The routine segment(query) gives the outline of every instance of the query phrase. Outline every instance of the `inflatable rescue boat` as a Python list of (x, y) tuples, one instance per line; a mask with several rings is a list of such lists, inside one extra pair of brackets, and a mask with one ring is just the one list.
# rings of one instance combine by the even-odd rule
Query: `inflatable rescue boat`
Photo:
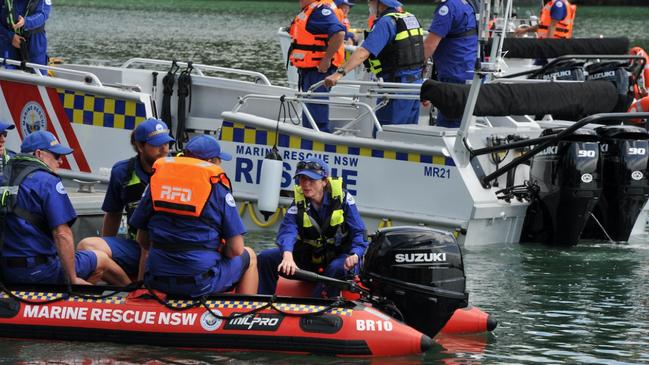
[(322, 299), (273, 296), (226, 294), (197, 299), (175, 297), (147, 289), (88, 286), (71, 287), (39, 286), (3, 288), (0, 298), (0, 337), (90, 341), (105, 341), (186, 348), (205, 348), (221, 350), (253, 350), (345, 356), (396, 356), (423, 353), (433, 344), (431, 338), (439, 332), (456, 310), (467, 306), (468, 296), (465, 290), (465, 278), (460, 248), (451, 234), (423, 227), (397, 227), (381, 230), (375, 235), (366, 253), (360, 276), (362, 284), (323, 277), (313, 273), (299, 272), (298, 279), (320, 281), (359, 294), (358, 299)]

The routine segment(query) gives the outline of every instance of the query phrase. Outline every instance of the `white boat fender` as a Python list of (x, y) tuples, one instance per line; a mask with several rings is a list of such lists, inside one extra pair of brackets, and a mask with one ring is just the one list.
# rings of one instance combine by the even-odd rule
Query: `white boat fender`
[(275, 145), (263, 159), (261, 168), (260, 187), (258, 199), (258, 208), (266, 220), (267, 221), (271, 215), (275, 213), (278, 208), (282, 177), (283, 167), (283, 161)]

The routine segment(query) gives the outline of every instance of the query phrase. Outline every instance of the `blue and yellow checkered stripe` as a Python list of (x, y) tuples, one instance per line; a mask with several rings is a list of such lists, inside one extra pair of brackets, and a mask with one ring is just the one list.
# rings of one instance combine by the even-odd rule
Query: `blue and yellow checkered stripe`
[[(24, 300), (33, 301), (47, 301), (64, 298), (67, 295), (63, 293), (35, 292), (14, 291), (12, 293), (16, 296)], [(72, 298), (63, 299), (63, 301), (81, 303), (94, 303), (117, 304), (125, 304), (125, 299), (121, 297), (93, 298), (88, 298), (70, 297)], [(9, 297), (5, 292), (0, 293), (0, 298), (4, 299)]]
[(135, 128), (138, 124), (146, 119), (146, 111), (144, 103), (133, 101), (116, 99), (84, 93), (77, 91), (62, 89), (57, 89), (61, 103), (70, 122), (73, 123), (114, 128), (131, 130)]
[[(442, 155), (428, 155), (416, 153), (411, 153), (362, 147), (354, 147), (350, 146), (329, 144), (311, 140), (299, 136), (280, 133), (278, 140), (278, 147), (333, 153), (355, 156), (378, 158), (419, 163), (424, 163), (451, 166), (455, 166), (453, 159)], [(235, 123), (228, 121), (224, 121), (222, 126), (220, 139), (223, 141), (270, 146), (274, 144), (276, 137), (275, 132), (247, 126), (241, 123)]]
[[(240, 309), (253, 310), (269, 304), (266, 302), (237, 301), (235, 300), (209, 300), (205, 302), (209, 308), (220, 309)], [(275, 303), (274, 306), (280, 310), (302, 313), (313, 313), (321, 311), (327, 307), (323, 306), (289, 303)], [(195, 305), (196, 301), (174, 300), (170, 300), (169, 303), (172, 306), (180, 309), (190, 307)], [(328, 312), (330, 313), (347, 316), (352, 315), (352, 310), (345, 308), (333, 308)]]

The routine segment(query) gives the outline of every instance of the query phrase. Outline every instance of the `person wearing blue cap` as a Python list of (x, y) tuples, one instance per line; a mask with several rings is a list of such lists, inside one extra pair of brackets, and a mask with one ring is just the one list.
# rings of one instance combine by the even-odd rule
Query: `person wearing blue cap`
[[(473, 79), (475, 66), (478, 55), (478, 35), (475, 5), (472, 0), (442, 0), (436, 8), (434, 17), (428, 30), (429, 32), (424, 42), (426, 59), (433, 57), (435, 76), (438, 81), (459, 84), (463, 84)], [(448, 119), (442, 113), (438, 112), (436, 125), (449, 128), (456, 128), (460, 126), (460, 119)]]
[(124, 235), (118, 235), (124, 210), (128, 219), (132, 214), (140, 200), (153, 172), (153, 164), (157, 159), (168, 156), (171, 143), (176, 141), (170, 136), (170, 131), (164, 122), (153, 117), (140, 123), (131, 134), (131, 144), (136, 154), (133, 158), (117, 162), (112, 168), (109, 183), (102, 207), (104, 215), (101, 237), (88, 237), (79, 242), (79, 249), (92, 249), (101, 251), (105, 253), (119, 264), (129, 276), (133, 277), (137, 275), (140, 257), (140, 248), (135, 239), (136, 229), (128, 227)]
[(60, 177), (55, 173), (62, 162), (62, 156), (74, 152), (69, 147), (61, 145), (54, 135), (48, 131), (40, 130), (26, 136), (21, 145), (21, 153), (13, 157), (7, 165), (5, 173), (6, 184), (2, 200), (4, 216), (2, 222), (3, 237), (0, 264), (4, 281), (8, 283), (87, 284), (102, 279), (114, 285), (127, 285), (130, 280), (106, 254), (98, 251), (83, 250), (75, 253), (74, 246), (74, 238), (70, 227), (76, 219), (76, 213), (66, 192)]
[[(320, 158), (310, 157), (298, 163), (295, 176), (294, 201), (288, 209), (278, 231), (276, 243), (279, 247), (266, 250), (258, 255), (259, 276), (259, 294), (275, 294), (279, 271), (290, 276), (299, 268), (343, 280), (347, 274), (354, 274), (358, 272), (360, 258), (362, 258), (368, 245), (365, 228), (352, 195), (342, 187), (342, 179), (331, 177), (328, 164)], [(337, 296), (340, 291), (318, 284), (312, 293), (314, 297), (326, 296), (330, 297)]]
[(7, 123), (0, 121), (0, 158), (2, 159), (0, 163), (0, 184), (2, 184), (4, 180), (3, 174), (6, 165), (11, 157), (15, 156), (15, 152), (10, 150), (6, 149), (5, 145), (6, 143), (6, 139), (8, 135), (8, 130), (15, 129), (15, 125)]
[[(423, 31), (417, 18), (408, 12), (400, 12), (395, 9), (402, 6), (401, 2), (394, 0), (369, 0), (367, 5), (377, 13), (378, 17), (363, 43), (356, 49), (347, 62), (337, 69), (336, 73), (327, 77), (324, 84), (328, 87), (333, 87), (337, 81), (363, 62), (370, 71), (387, 82), (406, 83), (421, 83), (424, 62)], [(417, 124), (419, 119), (419, 100), (413, 100), (389, 99), (378, 99), (387, 103), (376, 111), (376, 116), (381, 124)]]
[(137, 240), (142, 248), (142, 259), (138, 276), (150, 287), (170, 294), (197, 297), (228, 291), (236, 287), (237, 292), (243, 294), (256, 294), (258, 282), (256, 256), (253, 250), (245, 246), (243, 236), (247, 232), (238, 212), (229, 179), (216, 163), (232, 157), (222, 151), (216, 139), (206, 135), (192, 137), (185, 147), (184, 156), (159, 159), (154, 165), (154, 173), (142, 199), (129, 221), (130, 225), (138, 229)]
[(0, 39), (3, 39), (2, 57), (27, 62), (42, 64), (47, 64), (47, 38), (45, 30), (45, 24), (48, 19), (51, 9), (51, 0), (4, 0), (2, 9), (0, 7)]
[(355, 44), (356, 42), (355, 34), (351, 30), (351, 25), (348, 16), (350, 9), (355, 5), (354, 1), (348, 0), (335, 0), (334, 2), (336, 6), (342, 14), (341, 16), (342, 18), (341, 22), (344, 26), (346, 30), (344, 39), (346, 44)]

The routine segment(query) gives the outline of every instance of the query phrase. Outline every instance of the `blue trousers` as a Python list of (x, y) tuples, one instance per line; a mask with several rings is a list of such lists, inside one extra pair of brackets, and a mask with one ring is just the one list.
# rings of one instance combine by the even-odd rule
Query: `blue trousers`
[[(419, 116), (420, 100), (410, 100), (390, 99), (387, 105), (376, 111), (376, 116), (381, 125), (398, 124), (417, 124)], [(395, 82), (421, 84), (423, 80), (420, 78), (414, 81), (409, 81), (410, 75), (404, 75), (392, 78), (384, 79), (389, 82)], [(380, 98), (377, 102), (381, 102)]]
[[(299, 79), (298, 86), (301, 91), (308, 91), (311, 86), (320, 81), (324, 80), (327, 76), (332, 74), (337, 68), (333, 66), (325, 73), (321, 73), (316, 69), (302, 69), (298, 70), (299, 74)], [(309, 103), (305, 105), (314, 119), (318, 127), (321, 131), (329, 133), (331, 132), (329, 122), (329, 106), (325, 104), (315, 104)], [(310, 124), (304, 112), (302, 115), (302, 122), (304, 127), (310, 128)], [(328, 92), (329, 90), (323, 85), (315, 90), (315, 92)], [(328, 100), (328, 97), (319, 97), (318, 99)]]
[[(275, 293), (279, 276), (277, 269), (283, 258), (283, 251), (279, 248), (273, 248), (262, 251), (257, 258), (259, 278), (259, 294), (271, 295)], [(339, 279), (345, 279), (345, 273), (344, 264), (347, 254), (343, 254), (333, 259), (329, 265), (325, 269), (322, 275)], [(340, 290), (332, 288), (327, 288), (322, 284), (318, 283), (312, 294), (313, 297), (335, 297), (340, 295)]]

